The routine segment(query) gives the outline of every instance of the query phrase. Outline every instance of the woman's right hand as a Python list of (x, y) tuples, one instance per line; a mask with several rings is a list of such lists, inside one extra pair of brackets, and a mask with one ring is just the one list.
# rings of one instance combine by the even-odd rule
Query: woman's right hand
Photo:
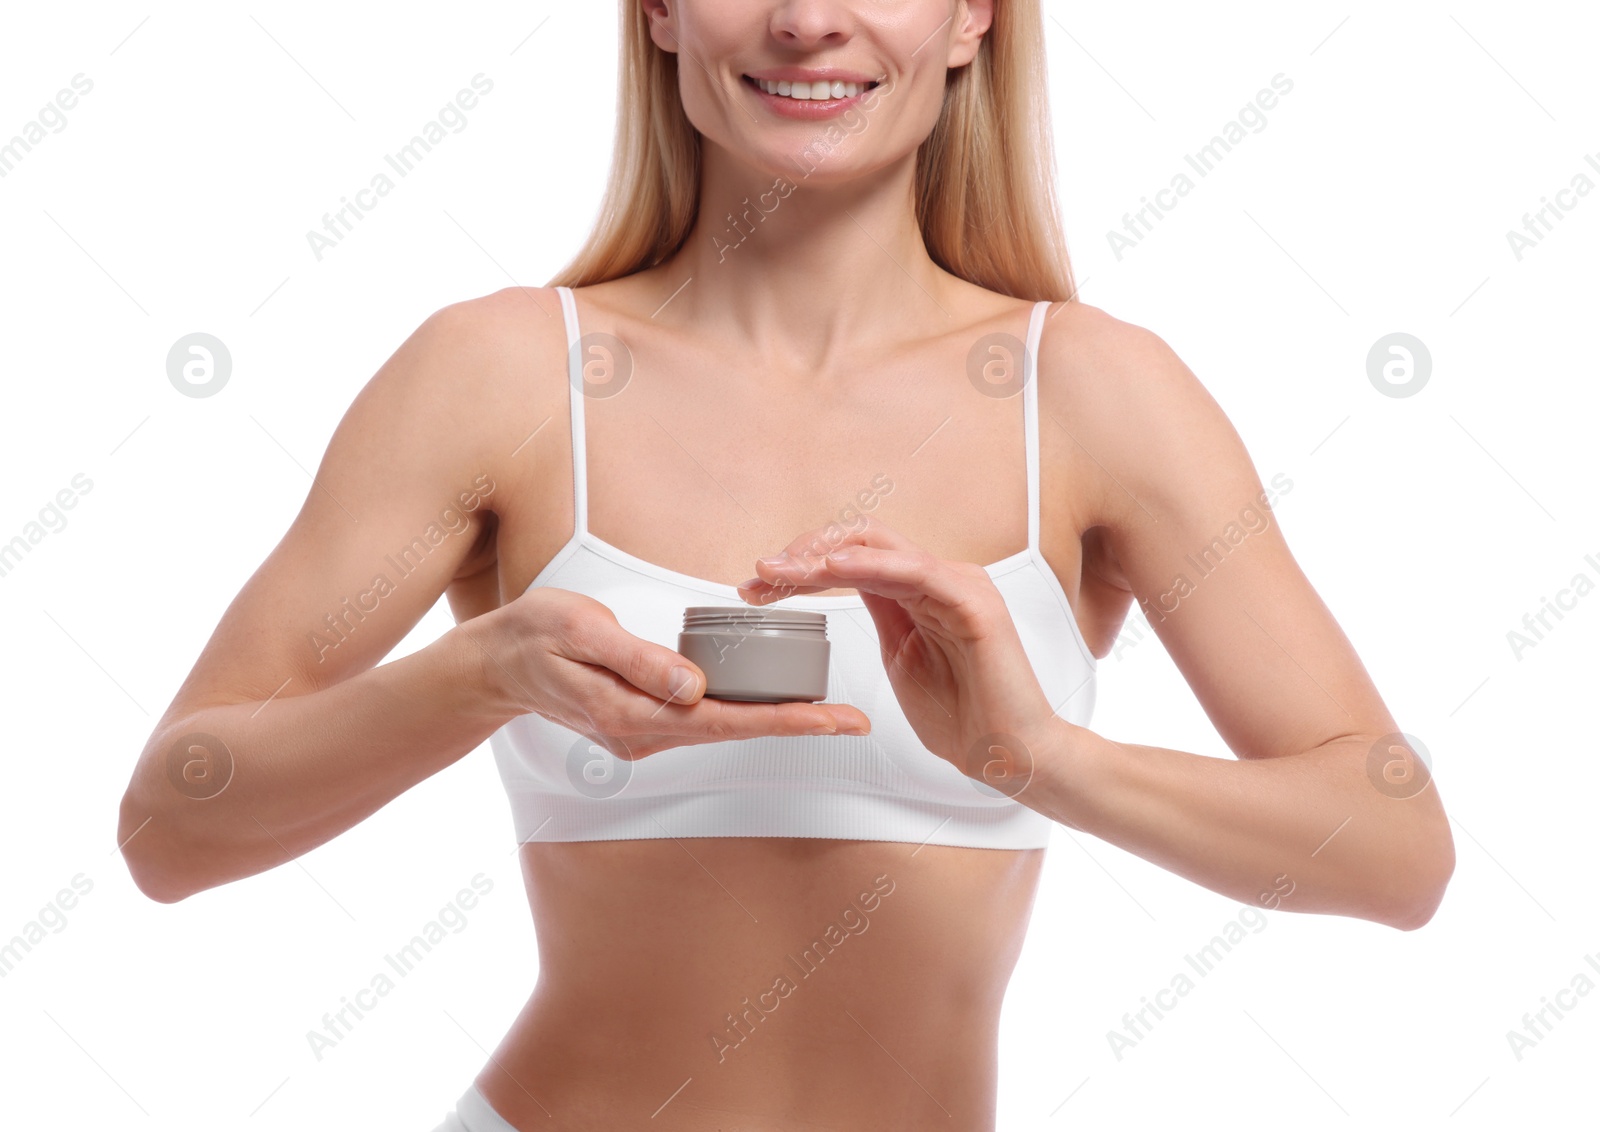
[(705, 673), (680, 653), (626, 632), (606, 605), (574, 591), (542, 587), (526, 591), (504, 606), (459, 625), (472, 636), (483, 659), (483, 679), (492, 701), (509, 715), (534, 713), (585, 736), (617, 757), (632, 761), (670, 747), (773, 735), (864, 734), (871, 729), (866, 714), (851, 705), (802, 702), (763, 703), (704, 699)]

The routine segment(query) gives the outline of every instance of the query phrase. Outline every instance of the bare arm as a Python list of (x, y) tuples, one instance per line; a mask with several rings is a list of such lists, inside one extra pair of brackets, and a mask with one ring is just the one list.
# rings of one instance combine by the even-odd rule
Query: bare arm
[(481, 422), (495, 351), (493, 298), (448, 306), (425, 321), (382, 367), (355, 399), (332, 437), (308, 497), (289, 530), (235, 598), (138, 759), (121, 806), (117, 840), (140, 890), (163, 903), (273, 867), (328, 840), (472, 749), (517, 711), (484, 677), (481, 626), (468, 621), (412, 655), (375, 667), (459, 575), (481, 567), (492, 533), (496, 467)]
[[(167, 902), (283, 864), (349, 829), (405, 791), (470, 752), (516, 712), (498, 709), (479, 676), (481, 647), (465, 638), (476, 629), (471, 622), (454, 628), (421, 650), (321, 691), (198, 709), (163, 726), (152, 736), (122, 802), (117, 837), (135, 882), (151, 898)], [(223, 757), (208, 736), (221, 739), (227, 751)]]
[(1070, 826), (1092, 833), (1213, 890), (1252, 904), (1355, 916), (1410, 930), (1428, 922), (1455, 867), (1453, 843), (1436, 784), (1411, 752), (1350, 643), (1292, 556), (1266, 502), (1276, 493), (1264, 488), (1236, 431), (1198, 380), (1157, 336), (1086, 307), (1041, 352), (1040, 374), (1072, 375), (1057, 384), (1055, 424), (1101, 468), (1108, 557), (1103, 579), (1135, 596), (1236, 760), (1114, 741), (1056, 718), (1038, 742), (1033, 780), (1019, 799)]

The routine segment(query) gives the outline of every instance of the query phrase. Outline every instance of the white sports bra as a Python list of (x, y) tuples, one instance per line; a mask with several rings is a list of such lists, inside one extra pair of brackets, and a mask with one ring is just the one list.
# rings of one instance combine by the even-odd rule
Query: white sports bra
[[(772, 736), (667, 748), (634, 761), (620, 760), (582, 735), (533, 713), (514, 717), (490, 736), (490, 745), (507, 792), (518, 843), (714, 836), (811, 837), (1016, 849), (1045, 847), (1053, 820), (965, 774), (924, 747), (906, 719), (883, 668), (875, 625), (858, 594), (841, 596), (795, 595), (771, 604), (826, 612), (831, 650), (826, 701), (853, 704), (871, 719), (868, 736)], [(722, 604), (748, 608), (735, 587), (678, 573), (634, 556), (587, 531), (584, 405), (577, 311), (570, 288), (558, 287), (568, 341), (575, 531), (528, 587), (553, 586), (586, 594), (611, 609), (623, 629), (676, 651), (685, 606)], [(1028, 547), (986, 567), (1011, 613), (1024, 649), (1057, 716), (1086, 727), (1094, 706), (1096, 665), (1064, 592), (1039, 550), (1039, 459), (1036, 379), (1030, 365), (1023, 388), (1028, 499)], [(1036, 359), (1047, 300), (1033, 308), (1026, 344), (1029, 359)]]

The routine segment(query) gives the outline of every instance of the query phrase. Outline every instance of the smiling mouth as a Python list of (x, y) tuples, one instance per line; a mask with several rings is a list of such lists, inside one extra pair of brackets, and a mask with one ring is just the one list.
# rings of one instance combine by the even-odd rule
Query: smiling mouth
[(786, 98), (801, 102), (810, 101), (829, 101), (851, 98), (882, 85), (876, 80), (864, 83), (819, 81), (814, 83), (802, 82), (758, 80), (746, 75), (741, 75), (742, 81), (772, 96)]

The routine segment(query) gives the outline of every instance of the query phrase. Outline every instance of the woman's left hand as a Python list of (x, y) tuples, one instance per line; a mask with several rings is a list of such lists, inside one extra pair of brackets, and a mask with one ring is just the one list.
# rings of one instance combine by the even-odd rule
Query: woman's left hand
[(774, 558), (757, 560), (758, 576), (738, 586), (747, 602), (757, 605), (833, 587), (855, 587), (875, 623), (888, 677), (909, 723), (926, 747), (971, 778), (1013, 797), (1027, 785), (1033, 771), (1032, 749), (1052, 726), (1055, 716), (1022, 645), (1009, 611), (987, 570), (981, 565), (939, 559), (880, 521), (870, 518), (839, 541), (837, 525), (805, 532)]

